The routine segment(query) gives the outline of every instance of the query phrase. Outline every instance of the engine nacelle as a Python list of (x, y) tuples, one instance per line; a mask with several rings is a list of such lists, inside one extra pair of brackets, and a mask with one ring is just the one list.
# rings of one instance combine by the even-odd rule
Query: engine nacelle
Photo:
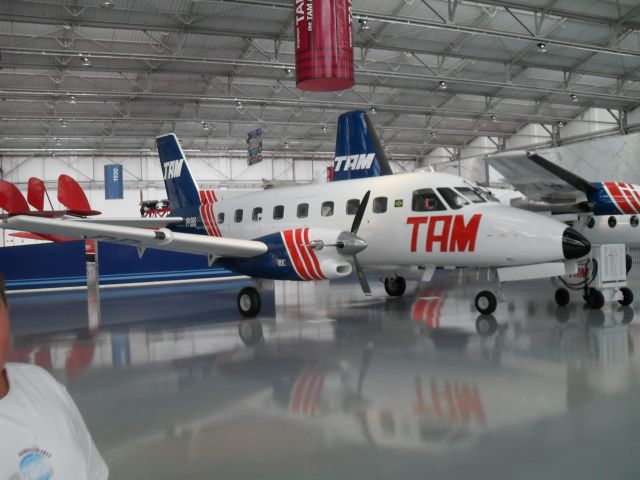
[(341, 231), (329, 229), (305, 228), (287, 230), (255, 239), (264, 243), (268, 246), (268, 251), (255, 257), (247, 258), (222, 258), (217, 261), (218, 264), (233, 271), (254, 277), (283, 280), (312, 281), (341, 278), (351, 274), (353, 267), (346, 257), (340, 254), (335, 246)]

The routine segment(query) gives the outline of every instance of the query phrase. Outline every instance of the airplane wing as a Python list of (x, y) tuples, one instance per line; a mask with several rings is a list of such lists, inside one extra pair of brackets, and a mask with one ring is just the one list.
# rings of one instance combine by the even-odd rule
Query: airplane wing
[(155, 230), (74, 220), (68, 220), (39, 217), (27, 215), (17, 215), (0, 220), (0, 228), (34, 232), (44, 234), (49, 234), (84, 239), (91, 239), (131, 245), (141, 248), (154, 248), (189, 253), (206, 255), (213, 259), (219, 257), (239, 257), (244, 258), (256, 256), (267, 252), (268, 248), (263, 242), (230, 238), (214, 237), (176, 232), (163, 228)]
[(542, 201), (559, 202), (574, 201), (595, 188), (588, 181), (534, 153), (522, 152), (512, 152), (486, 157), (485, 161), (502, 175), (506, 181), (530, 200), (535, 202)]
[(72, 219), (79, 222), (97, 224), (104, 224), (116, 226), (120, 226), (146, 228), (162, 228), (168, 225), (182, 222), (184, 217), (169, 217), (135, 218), (113, 218), (115, 217), (107, 218), (98, 217), (88, 218), (79, 218), (70, 216), (68, 217), (64, 217), (65, 220)]

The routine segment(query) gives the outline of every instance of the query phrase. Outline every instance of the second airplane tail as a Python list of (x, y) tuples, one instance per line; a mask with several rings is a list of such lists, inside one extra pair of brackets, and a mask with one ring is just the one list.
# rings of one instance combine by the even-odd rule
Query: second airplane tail
[(363, 110), (355, 110), (340, 115), (338, 122), (334, 163), (331, 171), (330, 180), (335, 181), (393, 174), (388, 160), (370, 119)]
[(163, 176), (168, 197), (170, 209), (174, 210), (191, 207), (196, 207), (201, 205), (201, 200), (198, 187), (191, 173), (183, 152), (176, 136), (173, 132), (156, 138), (156, 142), (162, 168)]

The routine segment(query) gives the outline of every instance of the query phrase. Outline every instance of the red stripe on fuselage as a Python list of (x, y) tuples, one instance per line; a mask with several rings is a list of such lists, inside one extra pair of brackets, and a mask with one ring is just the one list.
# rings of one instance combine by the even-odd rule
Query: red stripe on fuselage
[(623, 213), (630, 214), (634, 212), (631, 206), (627, 201), (616, 183), (612, 182), (605, 182), (605, 186), (608, 188), (611, 197), (618, 206), (618, 207)]
[(206, 204), (200, 206), (199, 209), (200, 214), (203, 221), (203, 225), (207, 234), (207, 235), (211, 235), (211, 231), (208, 223), (205, 208), (206, 210)]
[(636, 213), (640, 212), (640, 204), (634, 194), (633, 186), (625, 183), (620, 183), (621, 190), (625, 195), (634, 209)]
[(292, 230), (284, 230), (282, 234), (284, 241), (286, 247), (293, 264), (295, 270), (299, 277), (304, 280), (310, 280), (310, 278), (304, 269), (302, 262), (300, 258), (299, 253), (295, 247), (294, 235)]
[(309, 228), (304, 228), (304, 242), (307, 247), (309, 254), (313, 262), (314, 270), (315, 268), (315, 273), (319, 279), (326, 279), (321, 270), (317, 256), (315, 252), (309, 245)]
[(299, 249), (300, 255), (301, 257), (307, 272), (310, 278), (315, 280), (319, 280), (319, 277), (315, 274), (313, 270), (311, 258), (309, 257), (308, 248), (304, 245), (303, 238), (303, 229), (294, 229), (295, 235), (295, 239), (296, 245)]

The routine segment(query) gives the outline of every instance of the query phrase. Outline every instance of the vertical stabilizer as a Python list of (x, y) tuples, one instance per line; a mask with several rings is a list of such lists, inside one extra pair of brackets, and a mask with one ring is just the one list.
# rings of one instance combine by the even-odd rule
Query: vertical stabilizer
[(339, 116), (337, 132), (335, 156), (332, 172), (331, 180), (335, 181), (386, 175), (391, 175), (393, 172), (370, 119), (364, 111), (358, 110), (345, 113)]
[(163, 177), (168, 197), (170, 209), (174, 210), (189, 207), (200, 206), (201, 202), (198, 188), (196, 183), (192, 176), (183, 152), (181, 147), (175, 134), (172, 133), (155, 138), (162, 168)]
[(29, 205), (20, 190), (11, 182), (4, 180), (0, 180), (0, 208), (11, 214), (26, 213), (30, 211)]
[(30, 177), (28, 180), (27, 199), (28, 203), (32, 206), (38, 211), (44, 211), (44, 200), (46, 189), (44, 183), (41, 179), (34, 177)]
[(58, 201), (70, 210), (81, 212), (91, 211), (91, 207), (85, 193), (82, 188), (75, 179), (65, 174), (61, 174), (58, 178)]

